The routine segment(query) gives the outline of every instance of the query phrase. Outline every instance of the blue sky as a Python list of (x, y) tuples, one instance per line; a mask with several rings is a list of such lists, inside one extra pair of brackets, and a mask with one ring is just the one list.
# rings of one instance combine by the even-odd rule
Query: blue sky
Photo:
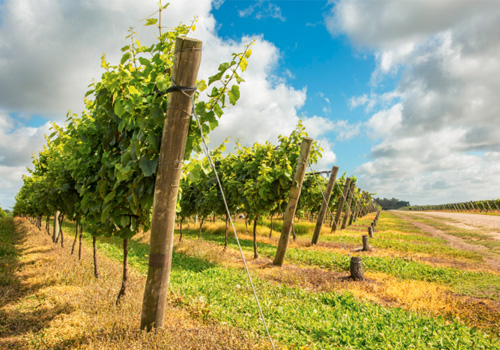
[[(288, 84), (297, 89), (307, 88), (307, 98), (303, 107), (297, 110), (301, 116), (319, 115), (332, 120), (347, 120), (354, 124), (363, 122), (366, 116), (362, 109), (352, 109), (349, 103), (350, 97), (361, 95), (374, 88), (370, 86), (371, 74), (375, 67), (374, 57), (367, 52), (354, 48), (344, 35), (332, 36), (325, 27), (324, 18), (332, 6), (326, 1), (282, 1), (276, 2), (236, 1), (227, 1), (212, 12), (218, 24), (217, 32), (220, 37), (235, 40), (244, 36), (259, 36), (273, 43), (280, 51), (279, 65), (276, 70), (276, 74), (287, 79)], [(332, 134), (328, 137), (335, 145), (335, 152), (338, 164), (350, 174), (354, 173), (355, 168), (365, 160), (371, 146), (371, 142), (362, 138), (336, 141), (336, 135)]]
[[(352, 0), (299, 1), (271, 0), (239, 1), (229, 0), (171, 0), (162, 22), (169, 26), (190, 22), (198, 16), (197, 29), (192, 35), (205, 43), (199, 78), (206, 78), (215, 72), (219, 63), (226, 61), (252, 39), (255, 43), (237, 106), (228, 108), (211, 138), (214, 145), (229, 136), (247, 145), (268, 140), (275, 142), (278, 134), (289, 134), (301, 117), (311, 136), (320, 141), (326, 152), (317, 169), (329, 169), (334, 163), (343, 171), (357, 176), (360, 187), (383, 197), (395, 197), (416, 204), (432, 204), (500, 197), (500, 102), (498, 98), (500, 69), (500, 1)], [(68, 110), (78, 113), (83, 109), (83, 96), (89, 83), (101, 75), (100, 58), (104, 52), (110, 62), (118, 62), (129, 26), (134, 26), (141, 42), (152, 42), (156, 34), (151, 27), (144, 28), (140, 20), (156, 11), (156, 1), (116, 0), (101, 1), (59, 0), (0, 0), (0, 206), (11, 207), (33, 153), (40, 151), (51, 122), (63, 124)]]

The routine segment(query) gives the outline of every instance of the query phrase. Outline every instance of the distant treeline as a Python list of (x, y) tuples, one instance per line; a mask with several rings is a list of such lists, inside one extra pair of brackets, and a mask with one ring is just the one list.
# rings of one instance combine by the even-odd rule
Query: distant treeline
[(398, 209), (403, 207), (410, 206), (410, 202), (406, 201), (402, 201), (398, 199), (394, 198), (390, 199), (384, 198), (383, 199), (379, 198), (375, 198), (375, 200), (382, 208), (384, 210)]

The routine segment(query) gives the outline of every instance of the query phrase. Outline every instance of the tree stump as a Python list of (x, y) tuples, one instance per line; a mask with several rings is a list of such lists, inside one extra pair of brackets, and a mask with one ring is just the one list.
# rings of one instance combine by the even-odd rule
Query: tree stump
[(362, 258), (360, 257), (351, 257), (350, 264), (350, 271), (351, 275), (350, 276), (353, 280), (357, 281), (361, 281), (364, 280), (364, 274), (362, 264)]
[(362, 235), (362, 242), (363, 246), (362, 251), (370, 251), (369, 240), (368, 236), (366, 235)]

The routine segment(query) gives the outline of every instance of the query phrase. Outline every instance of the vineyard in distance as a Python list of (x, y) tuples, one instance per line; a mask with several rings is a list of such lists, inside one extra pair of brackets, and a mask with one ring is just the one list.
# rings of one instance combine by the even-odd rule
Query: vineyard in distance
[(217, 127), (226, 110), (239, 102), (242, 73), (251, 62), (252, 44), (226, 58), (207, 81), (197, 79), (203, 43), (188, 37), (195, 26), (182, 25), (167, 31), (159, 19), (166, 6), (161, 6), (156, 16), (145, 19), (145, 25), (158, 28), (158, 42), (143, 47), (131, 29), (120, 63), (102, 62), (102, 79), (91, 84), (85, 98), (85, 110), (80, 114), (68, 113), (65, 126), (54, 125), (42, 150), (36, 156), (17, 196), (13, 213), (0, 210), (0, 349), (500, 349), (500, 199), (418, 206), (394, 199), (375, 200), (376, 194), (362, 189), (355, 175), (341, 171), (341, 164), (319, 172), (315, 166), (324, 153), (318, 142), (310, 138), (301, 121), (291, 133), (272, 141), (228, 149), (229, 140), (215, 147), (207, 142), (208, 134)]

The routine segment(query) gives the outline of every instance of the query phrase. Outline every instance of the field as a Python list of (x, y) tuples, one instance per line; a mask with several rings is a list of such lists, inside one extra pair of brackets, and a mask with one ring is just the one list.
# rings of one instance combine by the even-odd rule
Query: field
[[(309, 245), (315, 224), (302, 220), (296, 223), (297, 241), (291, 241), (283, 268), (272, 267), (279, 231), (269, 238), (270, 223), (265, 219), (257, 227), (259, 259), (253, 259), (253, 241), (242, 220), (235, 222), (241, 242), (272, 338), (278, 349), (500, 349), (500, 291), (499, 242), (494, 234), (499, 228), (460, 223), (458, 219), (403, 212), (383, 212), (370, 243), (372, 251), (360, 252), (361, 238), (375, 214), (369, 214), (347, 229), (333, 234), (324, 227), (318, 246)], [(70, 253), (74, 223), (64, 222), (65, 248), (55, 245), (48, 235), (23, 219), (3, 218), (0, 229), (0, 349), (123, 349), (123, 344), (132, 349), (270, 349), (234, 239), (230, 239), (228, 248), (224, 250), (224, 221), (207, 222), (203, 227), (202, 240), (198, 241), (198, 226), (192, 221), (184, 227), (183, 241), (179, 243), (177, 230), (167, 315), (164, 329), (152, 334), (138, 330), (148, 262), (149, 234), (138, 234), (129, 244), (129, 261), (131, 268), (127, 294), (118, 306), (114, 303), (120, 286), (122, 251), (120, 238), (98, 239), (98, 263), (100, 278), (94, 279), (90, 238), (85, 238), (81, 261)], [(366, 281), (352, 281), (349, 277), (349, 255), (362, 257)], [(281, 225), (275, 218), (275, 229)]]

